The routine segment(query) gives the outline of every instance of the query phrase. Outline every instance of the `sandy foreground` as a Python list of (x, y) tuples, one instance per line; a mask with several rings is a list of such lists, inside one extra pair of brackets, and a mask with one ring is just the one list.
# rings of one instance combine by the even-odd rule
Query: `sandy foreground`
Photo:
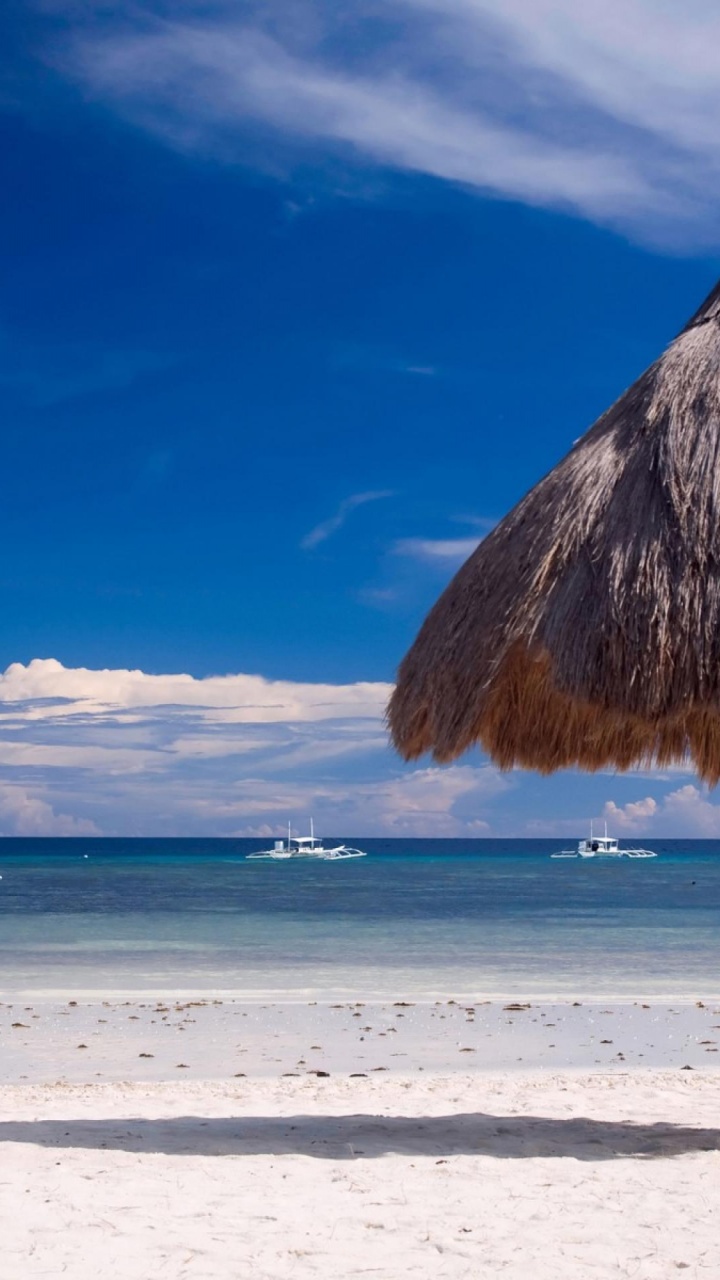
[(712, 1051), (720, 1046), (720, 1007), (709, 1002), (663, 1004), (391, 1003), (288, 1006), (142, 998), (68, 1002), (6, 1000), (0, 1007), (0, 1273), (5, 1280), (45, 1277), (126, 1280), (324, 1277), (509, 1277), (513, 1280), (581, 1280), (585, 1277), (720, 1277), (720, 1074)]

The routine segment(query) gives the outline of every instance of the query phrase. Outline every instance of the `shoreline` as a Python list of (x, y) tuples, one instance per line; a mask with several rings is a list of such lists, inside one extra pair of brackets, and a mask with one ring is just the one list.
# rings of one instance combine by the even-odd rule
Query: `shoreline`
[(121, 1001), (145, 1002), (198, 1000), (211, 1002), (215, 1000), (230, 1001), (250, 1005), (265, 1003), (287, 1006), (306, 1006), (310, 1004), (325, 1004), (337, 1001), (381, 1004), (403, 999), (417, 1006), (429, 1006), (439, 1002), (473, 1003), (530, 1002), (539, 1005), (549, 1004), (586, 1005), (611, 1002), (628, 1007), (642, 1003), (691, 1005), (699, 1003), (720, 1005), (720, 991), (641, 991), (630, 994), (611, 989), (585, 992), (539, 991), (513, 988), (509, 991), (447, 988), (419, 993), (405, 988), (389, 991), (365, 990), (361, 987), (324, 989), (241, 988), (169, 986), (160, 984), (142, 988), (73, 987), (21, 988), (0, 987), (0, 1006), (31, 1000), (39, 1004), (67, 1003), (71, 1000), (84, 1002)]

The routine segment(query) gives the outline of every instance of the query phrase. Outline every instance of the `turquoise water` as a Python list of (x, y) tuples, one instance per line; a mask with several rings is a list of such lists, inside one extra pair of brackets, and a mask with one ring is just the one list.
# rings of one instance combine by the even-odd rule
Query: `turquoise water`
[(652, 860), (552, 861), (549, 856), (563, 841), (362, 841), (368, 858), (336, 863), (245, 861), (244, 854), (267, 843), (260, 840), (4, 840), (0, 846), (0, 989), (5, 992), (230, 991), (252, 997), (285, 993), (296, 998), (326, 998), (351, 994), (436, 996), (449, 994), (618, 995), (664, 994), (713, 995), (720, 993), (720, 841), (653, 841), (659, 857)]

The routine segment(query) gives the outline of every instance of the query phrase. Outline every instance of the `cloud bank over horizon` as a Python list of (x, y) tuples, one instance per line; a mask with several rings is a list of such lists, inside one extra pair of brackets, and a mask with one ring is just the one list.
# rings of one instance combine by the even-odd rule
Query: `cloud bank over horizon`
[(485, 764), (407, 768), (389, 751), (383, 720), (391, 685), (376, 682), (336, 685), (269, 680), (257, 675), (212, 676), (199, 679), (186, 674), (160, 675), (138, 671), (67, 668), (55, 659), (35, 659), (27, 665), (13, 663), (0, 678), (0, 833), (24, 835), (281, 835), (289, 819), (303, 827), (311, 813), (325, 834), (408, 835), (479, 835), (489, 830), (484, 807), (511, 784), (493, 767)]
[[(196, 676), (66, 667), (53, 658), (11, 664), (0, 677), (0, 836), (276, 836), (292, 821), (295, 830), (304, 829), (312, 815), (320, 832), (334, 836), (456, 837), (578, 835), (585, 821), (560, 809), (551, 819), (532, 816), (532, 774), (504, 774), (475, 753), (452, 766), (404, 765), (389, 748), (383, 715), (391, 685), (377, 681), (342, 685), (270, 680), (258, 675)], [(595, 779), (595, 811), (619, 834), (720, 837), (720, 805), (676, 770), (669, 774), (640, 774), (622, 779), (637, 794), (618, 803), (616, 778)]]
[(297, 5), (291, 22), (277, 4), (232, 6), (190, 1), (178, 7), (156, 1), (112, 10), (95, 2), (74, 11), (67, 35), (45, 51), (45, 60), (89, 97), (176, 149), (286, 177), (305, 167), (330, 165), (329, 187), (343, 189), (337, 165), (424, 174), (487, 195), (567, 212), (628, 233), (641, 240), (687, 248), (719, 244), (715, 208), (720, 187), (720, 141), (714, 124), (720, 108), (720, 12), (706, 0), (692, 0), (680, 9), (640, 0), (589, 0), (580, 7), (571, 0), (395, 0), (363, 9), (308, 0)]

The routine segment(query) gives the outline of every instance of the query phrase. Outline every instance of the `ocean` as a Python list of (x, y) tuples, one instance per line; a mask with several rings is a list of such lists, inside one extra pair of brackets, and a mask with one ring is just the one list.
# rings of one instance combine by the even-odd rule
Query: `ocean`
[(549, 856), (567, 840), (354, 840), (369, 857), (345, 862), (246, 862), (245, 854), (268, 844), (258, 839), (3, 839), (0, 844), (0, 993), (55, 997), (74, 992), (96, 995), (189, 992), (266, 999), (388, 998), (402, 994), (425, 1000), (451, 995), (561, 997), (719, 996), (720, 992), (720, 841), (652, 841), (659, 857), (649, 860), (552, 860)]

